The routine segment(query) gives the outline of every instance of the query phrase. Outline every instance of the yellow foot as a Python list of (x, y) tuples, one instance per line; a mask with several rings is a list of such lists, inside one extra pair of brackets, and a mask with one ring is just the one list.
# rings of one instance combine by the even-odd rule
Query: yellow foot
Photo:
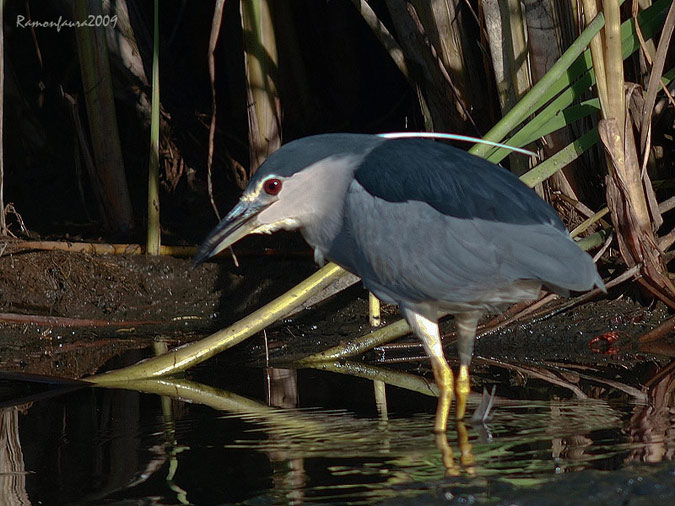
[(436, 445), (440, 452), (445, 471), (445, 475), (448, 477), (457, 477), (461, 475), (461, 471), (455, 463), (453, 450), (448, 441), (446, 434), (437, 433), (435, 437)]
[(469, 439), (468, 432), (463, 422), (457, 421), (456, 429), (457, 429), (458, 444), (460, 452), (459, 465), (455, 460), (454, 452), (446, 434), (437, 433), (435, 436), (435, 442), (437, 447), (440, 452), (445, 471), (446, 476), (451, 477), (455, 477), (460, 476), (463, 472), (470, 476), (475, 476), (476, 472), (476, 460), (472, 452), (472, 445)]
[(458, 437), (458, 444), (460, 452), (460, 465), (466, 470), (467, 474), (473, 476), (476, 472), (475, 468), (476, 460), (472, 452), (472, 445), (469, 440), (468, 432), (464, 422), (457, 420), (456, 425)]

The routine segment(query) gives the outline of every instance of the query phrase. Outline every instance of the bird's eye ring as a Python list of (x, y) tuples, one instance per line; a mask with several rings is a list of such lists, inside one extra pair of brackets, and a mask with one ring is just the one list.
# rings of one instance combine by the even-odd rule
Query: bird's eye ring
[(274, 178), (266, 180), (263, 184), (263, 190), (269, 195), (273, 196), (278, 194), (282, 188), (282, 184), (281, 180)]

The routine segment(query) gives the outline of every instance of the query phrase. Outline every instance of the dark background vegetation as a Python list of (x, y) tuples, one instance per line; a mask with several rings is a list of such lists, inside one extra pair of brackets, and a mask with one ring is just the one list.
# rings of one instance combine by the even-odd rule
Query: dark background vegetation
[[(500, 26), (491, 25), (485, 11), (489, 2), (451, 1), (455, 13), (436, 17), (422, 0), (373, 0), (360, 5), (370, 7), (404, 54), (408, 76), (398, 67), (354, 0), (279, 0), (270, 3), (272, 26), (263, 36), (275, 38), (278, 55), (267, 61), (277, 94), (280, 131), (274, 134), (276, 144), (315, 133), (331, 132), (444, 131), (482, 137), (506, 112), (517, 108), (519, 101), (591, 22), (571, 7), (579, 3), (549, 3), (554, 27), (537, 17), (545, 3), (522, 1), (521, 25), (527, 32), (527, 43), (517, 55), (495, 49), (495, 30), (502, 29), (504, 39), (515, 35), (510, 24), (503, 18)], [(76, 18), (76, 6), (85, 4), (90, 12), (97, 3), (83, 0), (9, 1), (5, 6), (4, 201), (12, 204), (6, 211), (9, 232), (23, 238), (145, 243), (147, 220), (151, 64), (153, 52), (153, 1), (111, 1), (112, 12), (121, 7), (128, 9), (130, 35), (137, 45), (143, 71), (133, 73), (114, 49), (110, 49), (111, 78), (123, 163), (134, 215), (120, 226), (102, 213), (100, 185), (85, 167), (82, 142), (97, 146), (87, 109), (81, 68), (86, 68), (78, 39), (89, 28), (17, 27), (17, 16), (41, 22)], [(207, 166), (209, 124), (213, 108), (208, 65), (209, 42), (216, 1), (162, 0), (159, 5), (159, 53), (161, 113), (160, 142), (160, 188), (162, 243), (172, 245), (199, 243), (217, 221), (209, 200)], [(675, 289), (668, 273), (675, 233), (669, 200), (673, 193), (673, 121), (675, 109), (660, 90), (653, 116), (633, 113), (637, 139), (641, 120), (652, 124), (648, 179), (631, 187), (619, 171), (608, 170), (610, 148), (599, 143), (539, 185), (536, 191), (551, 202), (571, 229), (607, 204), (612, 217), (591, 226), (584, 235), (613, 229), (620, 240), (606, 254), (608, 262), (640, 263), (645, 248), (653, 253), (642, 266), (642, 275), (655, 281), (649, 291), (669, 293), (668, 304), (675, 307)], [(246, 2), (227, 0), (214, 54), (217, 116), (213, 170), (213, 197), (222, 214), (232, 206), (257, 166), (254, 158), (256, 130), (249, 125), (249, 112), (255, 108), (246, 91), (254, 88), (244, 61), (255, 51), (242, 9)], [(618, 63), (605, 82), (640, 86), (638, 96), (646, 93), (653, 64), (659, 34), (658, 26), (653, 36), (623, 62), (605, 53), (606, 65)], [(599, 110), (527, 145), (545, 159), (599, 126), (603, 120)], [(502, 56), (504, 67), (528, 61), (528, 84), (519, 83), (516, 69), (499, 78), (495, 54)], [(631, 216), (631, 202), (648, 200), (652, 185), (655, 192), (647, 222)], [(575, 96), (574, 104), (558, 114), (566, 114), (573, 106), (603, 94), (595, 84)], [(514, 157), (501, 161), (520, 176), (530, 169), (527, 159)], [(624, 2), (615, 20), (616, 26), (631, 19), (636, 2)], [(673, 48), (661, 55), (661, 75), (672, 72)], [(452, 64), (442, 61), (453, 56), (446, 44), (452, 37), (461, 47), (461, 54)], [(664, 224), (660, 226), (654, 205), (663, 205)], [(525, 124), (537, 111), (527, 111), (520, 123)], [(658, 0), (663, 18), (669, 4)], [(267, 124), (256, 133), (264, 138)], [(646, 149), (638, 146), (639, 162)], [(614, 87), (614, 97), (624, 92)]]
[[(149, 130), (137, 115), (134, 87), (141, 86), (113, 60), (112, 64), (119, 129), (136, 224), (135, 232), (125, 239), (103, 229), (92, 198), (90, 184), (80, 166), (72, 114), (62, 92), (82, 98), (82, 87), (74, 30), (66, 27), (59, 32), (52, 28), (20, 29), (13, 22), (19, 14), (38, 20), (72, 19), (69, 2), (35, 2), (9, 1), (6, 8), (7, 74), (5, 161), (5, 200), (14, 204), (29, 231), (48, 237), (68, 235), (92, 239), (99, 237), (143, 241), (146, 199)], [(423, 129), (416, 96), (349, 1), (299, 1), (275, 3), (292, 17), (300, 55), (290, 55), (283, 33), (279, 34), (280, 92), (283, 102), (283, 141), (314, 133), (337, 131), (375, 132)], [(163, 132), (180, 151), (165, 155), (183, 159), (187, 168), (179, 177), (162, 171), (161, 209), (163, 230), (168, 242), (199, 242), (217, 221), (205, 195), (206, 159), (211, 100), (207, 63), (208, 40), (214, 3), (162, 0), (160, 10), (160, 71), (162, 108), (172, 130)], [(241, 191), (233, 177), (229, 156), (248, 167), (248, 133), (241, 21), (238, 1), (227, 1), (216, 54), (218, 117), (214, 169), (214, 193), (222, 211), (227, 211)], [(128, 2), (130, 14), (148, 76), (152, 57), (152, 2)], [(291, 59), (302, 66), (309, 88), (300, 89), (292, 68), (283, 63)], [(85, 100), (78, 100), (79, 114), (86, 125)], [(9, 215), (11, 231), (20, 232)]]

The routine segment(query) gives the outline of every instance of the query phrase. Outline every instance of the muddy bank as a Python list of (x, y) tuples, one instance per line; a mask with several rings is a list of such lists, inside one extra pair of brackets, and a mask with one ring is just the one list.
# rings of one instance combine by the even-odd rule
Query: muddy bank
[[(172, 346), (197, 339), (230, 324), (273, 299), (316, 270), (308, 251), (300, 249), (296, 255), (243, 255), (237, 268), (228, 257), (193, 268), (188, 258), (79, 254), (56, 251), (22, 251), (8, 247), (0, 258), (0, 364), (1, 369), (75, 378), (94, 373), (112, 358), (128, 350), (147, 348), (160, 339)], [(646, 305), (632, 300), (630, 287), (621, 287), (602, 299), (594, 300), (547, 319), (510, 326), (478, 340), (474, 367), (489, 378), (501, 362), (520, 364), (568, 362), (631, 371), (642, 363), (673, 356), (673, 336), (648, 347), (637, 347), (636, 338), (665, 320), (669, 313), (660, 305)], [(359, 283), (326, 302), (268, 328), (266, 347), (260, 339), (252, 339), (227, 353), (239, 361), (282, 363), (344, 341), (368, 331), (366, 296)], [(400, 340), (411, 346), (381, 347), (367, 354), (367, 360), (406, 369), (427, 369), (425, 355), (412, 335)], [(391, 323), (400, 317), (395, 307), (384, 307), (384, 321)], [(441, 325), (444, 333), (451, 335), (454, 326), (450, 317)], [(591, 344), (592, 338), (612, 333), (616, 341), (599, 340)], [(450, 344), (447, 355), (452, 362), (456, 356)]]
[(227, 258), (193, 268), (189, 258), (100, 255), (54, 251), (5, 251), (0, 260), (0, 369), (73, 377), (92, 373), (109, 358), (129, 349), (146, 347), (159, 338), (172, 345), (190, 341), (224, 327), (277, 296), (315, 270), (309, 256), (283, 257), (271, 261), (262, 255), (240, 259), (243, 267), (238, 268)]

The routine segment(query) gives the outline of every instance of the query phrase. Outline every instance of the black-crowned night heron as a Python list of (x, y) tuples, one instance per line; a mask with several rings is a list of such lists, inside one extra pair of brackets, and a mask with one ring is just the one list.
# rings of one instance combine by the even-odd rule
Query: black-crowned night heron
[[(537, 298), (542, 286), (562, 295), (604, 286), (591, 258), (572, 241), (554, 210), (507, 170), (460, 150), (426, 139), (387, 139), (378, 136), (357, 134), (324, 134), (293, 141), (271, 155), (253, 177), (237, 205), (209, 235), (194, 258), (197, 264), (251, 233), (271, 233), (278, 230), (299, 230), (314, 250), (315, 261), (321, 265), (327, 258), (362, 278), (364, 286), (385, 302), (398, 304), (414, 333), (419, 337), (431, 361), (434, 377), (440, 392), (435, 431), (445, 432), (453, 391), (457, 394), (457, 417), (462, 419), (470, 387), (468, 368), (471, 359), (478, 320), (485, 312), (498, 312), (506, 304)], [(450, 313), (456, 317), (460, 366), (456, 384), (443, 352), (438, 325), (439, 318)]]

